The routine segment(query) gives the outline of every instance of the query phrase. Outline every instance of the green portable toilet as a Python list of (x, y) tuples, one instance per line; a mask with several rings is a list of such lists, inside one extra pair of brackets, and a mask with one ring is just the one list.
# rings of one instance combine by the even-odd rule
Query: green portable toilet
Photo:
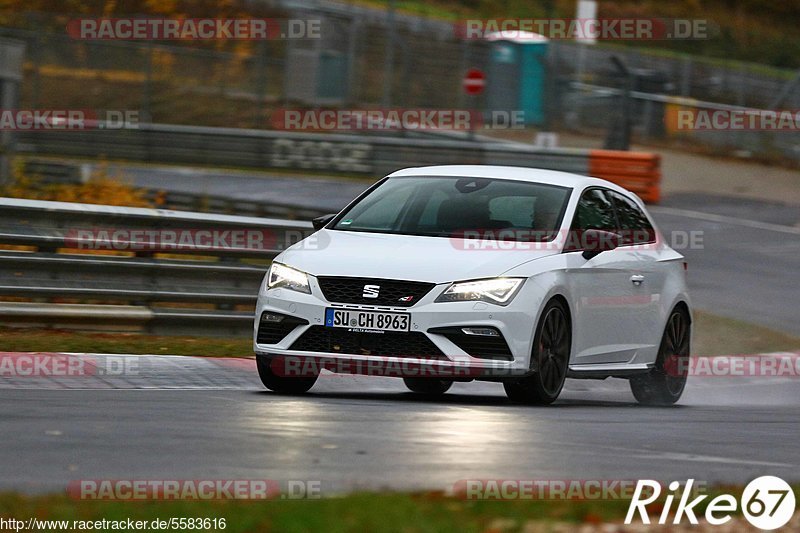
[(487, 77), (487, 111), (522, 111), (525, 125), (543, 125), (545, 120), (545, 92), (546, 58), (549, 39), (543, 35), (524, 31), (489, 33), (486, 38), (490, 43), (490, 56)]

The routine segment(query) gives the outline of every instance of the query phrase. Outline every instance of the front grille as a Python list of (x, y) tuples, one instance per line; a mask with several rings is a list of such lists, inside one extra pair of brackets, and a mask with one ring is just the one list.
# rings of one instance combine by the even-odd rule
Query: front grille
[(290, 350), (349, 354), (356, 355), (370, 355), (390, 357), (408, 357), (431, 358), (447, 360), (447, 358), (426, 335), (420, 332), (394, 332), (374, 333), (352, 332), (342, 328), (335, 328), (323, 326), (312, 326), (291, 345)]
[[(296, 328), (298, 325), (307, 325), (309, 321), (297, 317), (271, 312), (263, 312), (261, 317), (257, 334), (257, 344), (277, 344)], [(280, 322), (268, 322), (263, 319), (266, 314), (283, 317)]]
[(487, 359), (513, 360), (513, 356), (507, 343), (501, 333), (495, 328), (488, 328), (498, 332), (499, 336), (466, 335), (459, 327), (443, 327), (441, 328), (432, 328), (427, 331), (430, 333), (441, 334), (469, 355), (476, 358)]
[[(319, 284), (325, 298), (330, 302), (388, 306), (409, 307), (416, 303), (434, 287), (435, 283), (430, 283), (411, 281), (348, 277), (323, 277), (318, 278)], [(365, 285), (378, 286), (376, 298), (364, 298)]]

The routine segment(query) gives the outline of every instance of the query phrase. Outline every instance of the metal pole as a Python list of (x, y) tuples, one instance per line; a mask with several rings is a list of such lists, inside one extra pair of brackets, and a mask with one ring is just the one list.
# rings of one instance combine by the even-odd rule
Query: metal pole
[(257, 101), (257, 111), (254, 126), (258, 129), (264, 127), (264, 120), (266, 100), (267, 88), (266, 43), (262, 40), (257, 46), (255, 67), (257, 70), (255, 78), (256, 84), (255, 90)]
[(681, 73), (682, 77), (681, 88), (681, 96), (689, 97), (691, 92), (691, 80), (693, 63), (691, 57), (684, 57), (682, 61), (682, 66)]
[(141, 118), (144, 122), (152, 122), (151, 111), (151, 89), (152, 67), (152, 44), (148, 41), (145, 47), (145, 77), (144, 92), (142, 101)]
[[(15, 109), (19, 107), (20, 89), (23, 78), (23, 71), (22, 67), (25, 53), (25, 42), (3, 39), (0, 43), (0, 70), (3, 74), (0, 84), (0, 108), (7, 109)], [(12, 174), (11, 163), (15, 150), (16, 135), (13, 130), (0, 131), (0, 186), (10, 183), (13, 178)]]
[(38, 108), (40, 102), (41, 86), (40, 72), (41, 68), (41, 55), (42, 45), (41, 41), (42, 37), (38, 34), (33, 38), (33, 45), (31, 53), (34, 67), (33, 84), (31, 108), (35, 109)]
[[(543, 71), (545, 76), (544, 87), (545, 101), (544, 110), (543, 125), (544, 131), (549, 132), (553, 130), (553, 125), (556, 107), (556, 81), (554, 77), (556, 73), (556, 68), (551, 68), (556, 59), (550, 57), (554, 52), (552, 42), (548, 48), (548, 53), (539, 60), (543, 62)], [(555, 0), (544, 0), (545, 18), (551, 21), (555, 16)]]
[[(461, 52), (459, 70), (462, 76), (467, 71), (468, 59), (468, 55), (469, 51), (466, 39), (462, 39), (460, 43)], [(463, 109), (466, 104), (466, 96), (463, 87), (459, 86), (457, 91), (458, 95), (458, 106)], [(459, 79), (459, 83), (463, 80)]]
[(630, 146), (631, 128), (631, 107), (632, 91), (634, 90), (635, 76), (618, 56), (613, 55), (610, 59), (620, 74), (623, 76), (625, 85), (621, 95), (621, 100), (620, 113), (615, 121), (613, 121), (605, 141), (604, 148), (616, 150), (629, 150)]
[(392, 100), (392, 89), (394, 54), (395, 28), (395, 0), (389, 0), (387, 12), (387, 24), (388, 28), (384, 70), (384, 79), (382, 103), (383, 107), (390, 107)]
[(346, 101), (349, 103), (355, 103), (357, 100), (356, 86), (357, 48), (357, 37), (360, 29), (359, 20), (356, 16), (352, 16), (349, 25), (347, 70), (348, 68)]

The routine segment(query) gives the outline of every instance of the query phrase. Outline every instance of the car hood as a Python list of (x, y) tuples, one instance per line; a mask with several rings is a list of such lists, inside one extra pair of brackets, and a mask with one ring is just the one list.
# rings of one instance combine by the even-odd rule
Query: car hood
[[(276, 260), (316, 276), (346, 276), (412, 280), (439, 283), (499, 276), (514, 267), (526, 262), (558, 253), (557, 249), (531, 250), (522, 243), (514, 249), (499, 249), (500, 243), (487, 242), (483, 249), (466, 249), (465, 241), (458, 239), (328, 230), (323, 229), (308, 238), (284, 251)], [(506, 246), (515, 243), (502, 243)]]

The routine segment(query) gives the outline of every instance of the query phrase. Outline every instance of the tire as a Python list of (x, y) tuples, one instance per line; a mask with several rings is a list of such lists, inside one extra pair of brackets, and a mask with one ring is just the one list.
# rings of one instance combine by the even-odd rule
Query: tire
[(645, 405), (672, 405), (680, 399), (686, 384), (688, 373), (688, 363), (690, 355), (691, 321), (687, 311), (682, 308), (676, 308), (671, 313), (663, 334), (654, 368), (646, 375), (631, 377), (630, 382), (631, 391), (638, 402)]
[(431, 378), (402, 378), (407, 388), (413, 392), (426, 395), (440, 395), (446, 393), (451, 387), (453, 382), (450, 380)]
[(264, 386), (268, 389), (277, 393), (288, 394), (301, 394), (306, 392), (312, 388), (318, 378), (318, 374), (311, 377), (297, 377), (281, 376), (276, 374), (271, 366), (272, 358), (260, 355), (257, 355), (257, 367), (259, 376)]
[(565, 306), (558, 300), (551, 300), (543, 311), (535, 333), (531, 359), (537, 363), (535, 372), (525, 377), (504, 382), (504, 388), (509, 399), (516, 402), (537, 405), (548, 405), (555, 401), (561, 392), (566, 378), (571, 348), (571, 326)]

